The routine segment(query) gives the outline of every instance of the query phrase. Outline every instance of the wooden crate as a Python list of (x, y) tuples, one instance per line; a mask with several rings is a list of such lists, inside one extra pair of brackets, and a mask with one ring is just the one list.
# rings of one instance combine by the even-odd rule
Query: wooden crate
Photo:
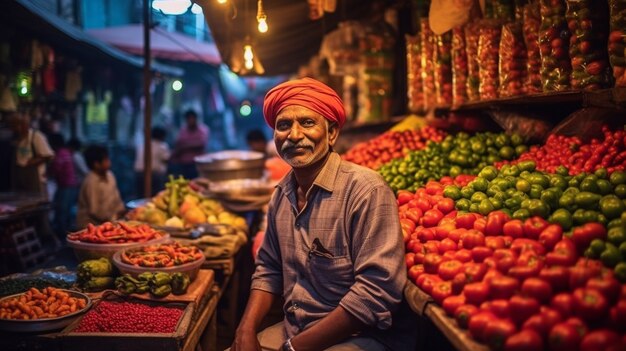
[(83, 317), (79, 318), (63, 330), (59, 337), (62, 351), (81, 351), (85, 350), (96, 351), (124, 351), (139, 350), (143, 349), (153, 351), (169, 351), (182, 349), (191, 324), (193, 314), (196, 307), (194, 303), (163, 303), (138, 299), (130, 299), (134, 302), (155, 306), (184, 306), (184, 310), (178, 324), (175, 332), (170, 334), (154, 333), (79, 333), (72, 332), (79, 324)]

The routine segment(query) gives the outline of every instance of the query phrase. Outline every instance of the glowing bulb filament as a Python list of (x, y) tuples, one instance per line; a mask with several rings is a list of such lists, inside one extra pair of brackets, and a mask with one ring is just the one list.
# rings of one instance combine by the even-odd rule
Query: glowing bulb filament
[(226, 1), (228, 0), (217, 0), (218, 4), (222, 4), (222, 5), (228, 2)]
[(263, 17), (259, 17), (258, 20), (258, 31), (261, 33), (266, 33), (268, 30), (268, 26), (267, 21), (265, 16)]
[(253, 53), (251, 45), (247, 44), (245, 45), (244, 46), (244, 59), (247, 61), (251, 61), (253, 58)]

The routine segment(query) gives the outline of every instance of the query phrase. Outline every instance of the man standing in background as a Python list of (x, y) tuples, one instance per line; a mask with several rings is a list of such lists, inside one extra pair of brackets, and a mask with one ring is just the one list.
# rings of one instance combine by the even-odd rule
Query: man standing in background
[(198, 175), (194, 160), (195, 157), (203, 154), (207, 145), (210, 133), (209, 128), (201, 122), (198, 121), (198, 116), (196, 112), (192, 110), (188, 110), (184, 115), (186, 123), (181, 129), (175, 142), (173, 154), (172, 152), (173, 173), (182, 175), (186, 178), (191, 179), (196, 178)]

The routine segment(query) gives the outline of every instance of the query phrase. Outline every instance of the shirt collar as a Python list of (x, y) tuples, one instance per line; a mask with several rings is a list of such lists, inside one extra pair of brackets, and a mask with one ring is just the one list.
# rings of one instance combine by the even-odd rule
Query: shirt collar
[[(329, 192), (333, 192), (335, 185), (335, 180), (337, 176), (341, 162), (341, 158), (337, 152), (331, 152), (326, 163), (316, 178), (313, 184)], [(280, 188), (288, 195), (290, 193), (296, 188), (296, 182), (294, 173), (292, 169), (276, 186)]]

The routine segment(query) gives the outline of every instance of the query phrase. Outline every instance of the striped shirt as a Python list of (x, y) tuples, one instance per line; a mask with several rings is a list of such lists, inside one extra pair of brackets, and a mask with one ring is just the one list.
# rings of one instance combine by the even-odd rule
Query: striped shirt
[(347, 311), (365, 324), (376, 329), (389, 329), (392, 325), (392, 313), (399, 306), (406, 280), (403, 243), (395, 196), (389, 187), (376, 172), (342, 160), (338, 154), (332, 153), (307, 194), (307, 201), (301, 212), (297, 211), (297, 184), (292, 170), (278, 185), (269, 206), (267, 232), (257, 257), (251, 288), (265, 291), (284, 297), (285, 326), (287, 335), (292, 337), (321, 319), (340, 305)]

